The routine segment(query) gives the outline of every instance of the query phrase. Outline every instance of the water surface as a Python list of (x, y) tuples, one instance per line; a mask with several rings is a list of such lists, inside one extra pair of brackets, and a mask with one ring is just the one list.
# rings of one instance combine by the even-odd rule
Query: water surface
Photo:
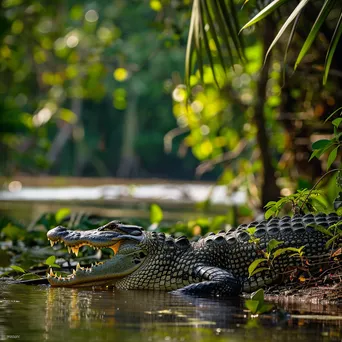
[(341, 341), (342, 319), (342, 308), (334, 305), (309, 307), (307, 312), (304, 306), (278, 307), (277, 312), (258, 318), (251, 318), (243, 308), (243, 299), (210, 299), (175, 296), (165, 292), (103, 290), (56, 288), (40, 286), (11, 285), (0, 283), (0, 340), (37, 341), (133, 341), (263, 341)]

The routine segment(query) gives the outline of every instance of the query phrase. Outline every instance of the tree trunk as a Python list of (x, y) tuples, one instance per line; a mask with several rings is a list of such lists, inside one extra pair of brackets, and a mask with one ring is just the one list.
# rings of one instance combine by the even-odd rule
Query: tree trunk
[(123, 139), (122, 146), (120, 163), (117, 172), (117, 176), (125, 178), (133, 177), (137, 177), (138, 173), (139, 163), (138, 158), (135, 153), (134, 145), (136, 137), (138, 133), (138, 118), (137, 111), (138, 95), (133, 92), (135, 91), (129, 90), (128, 102), (127, 107), (125, 114), (123, 132)]
[[(278, 199), (280, 195), (280, 191), (276, 183), (275, 170), (272, 164), (272, 158), (269, 147), (269, 139), (266, 130), (266, 124), (264, 114), (264, 105), (266, 101), (266, 92), (269, 70), (271, 62), (271, 51), (260, 72), (259, 79), (257, 85), (257, 97), (254, 110), (254, 120), (257, 127), (257, 140), (260, 151), (262, 163), (263, 163), (263, 177), (261, 187), (261, 202), (263, 208), (269, 201)], [(267, 51), (274, 37), (275, 28), (269, 20), (265, 20), (262, 27), (263, 47), (263, 61)]]

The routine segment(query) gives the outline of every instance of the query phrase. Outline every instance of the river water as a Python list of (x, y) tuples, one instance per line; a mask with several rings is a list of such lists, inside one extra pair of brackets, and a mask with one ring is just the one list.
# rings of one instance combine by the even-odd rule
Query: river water
[(306, 309), (302, 306), (293, 305), (278, 307), (274, 313), (253, 318), (244, 310), (243, 299), (210, 299), (175, 296), (165, 292), (141, 291), (131, 291), (54, 288), (45, 285), (31, 286), (0, 283), (0, 340), (15, 341), (124, 341), (242, 341), (342, 341), (342, 307), (317, 305)]

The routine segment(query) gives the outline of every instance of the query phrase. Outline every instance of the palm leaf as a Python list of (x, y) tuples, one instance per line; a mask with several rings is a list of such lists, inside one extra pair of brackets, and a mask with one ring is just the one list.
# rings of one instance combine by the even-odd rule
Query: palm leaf
[(238, 23), (235, 11), (235, 5), (233, 0), (194, 0), (193, 2), (185, 61), (185, 75), (187, 84), (189, 87), (189, 81), (195, 62), (197, 62), (197, 64), (202, 81), (203, 81), (203, 75), (204, 57), (206, 57), (212, 70), (215, 82), (218, 84), (214, 69), (215, 63), (215, 57), (212, 50), (213, 47), (217, 53), (217, 57), (220, 64), (226, 72), (228, 66), (234, 65), (234, 54), (235, 50), (241, 60), (244, 56), (242, 50), (242, 39), (238, 33)]
[(327, 52), (324, 69), (323, 84), (326, 84), (327, 79), (329, 72), (333, 56), (337, 46), (342, 34), (342, 10), (337, 24), (332, 38)]
[(320, 28), (326, 19), (333, 7), (336, 2), (336, 0), (325, 0), (325, 1), (321, 10), (317, 17), (316, 21), (312, 27), (310, 32), (296, 60), (294, 69), (296, 69), (298, 65), (306, 54), (313, 42), (316, 38), (319, 32)]
[[(281, 28), (269, 47), (265, 56), (265, 60), (266, 60), (269, 53), (274, 46), (283, 34), (287, 28), (292, 22), (301, 12), (310, 0), (301, 0), (300, 2), (287, 19)], [(280, 3), (281, 0), (279, 0)]]
[(263, 19), (271, 13), (280, 6), (285, 3), (289, 1), (290, 0), (274, 0), (262, 10), (247, 23), (241, 28), (240, 32), (245, 29), (253, 25)]

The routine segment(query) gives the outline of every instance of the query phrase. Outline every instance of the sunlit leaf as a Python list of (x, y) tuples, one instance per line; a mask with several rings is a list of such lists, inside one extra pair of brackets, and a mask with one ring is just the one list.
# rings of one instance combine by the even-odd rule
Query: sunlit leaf
[(255, 275), (255, 271), (258, 266), (262, 263), (267, 262), (267, 259), (263, 258), (262, 258), (254, 260), (249, 266), (248, 269), (249, 274), (250, 278), (254, 273)]
[(45, 264), (50, 266), (55, 263), (56, 257), (52, 255), (53, 256), (48, 257), (45, 262)]
[(62, 208), (58, 210), (55, 215), (56, 222), (59, 223), (63, 221), (63, 219), (64, 219), (71, 214), (71, 210), (68, 208)]
[(270, 253), (278, 246), (284, 243), (283, 241), (278, 241), (274, 239), (272, 239), (268, 242), (267, 247), (267, 252)]
[[(266, 53), (265, 60), (266, 60), (269, 53), (273, 47), (284, 33), (285, 31), (295, 18), (300, 14), (302, 10), (307, 4), (310, 0), (301, 0), (299, 4), (297, 6), (291, 13), (290, 15), (282, 26), (281, 28), (272, 42), (268, 49)], [(279, 0), (280, 3), (281, 0)]]
[(20, 273), (25, 273), (25, 270), (19, 266), (15, 265), (11, 265), (10, 268), (11, 268), (15, 271), (19, 272)]
[(162, 210), (159, 205), (155, 204), (152, 204), (150, 207), (150, 221), (153, 225), (153, 223), (157, 223), (157, 224), (161, 222), (163, 218), (163, 214)]
[(281, 248), (277, 250), (273, 253), (273, 260), (282, 255), (283, 254), (285, 254), (287, 252), (294, 252), (298, 254), (300, 254), (300, 253), (302, 249), (297, 248), (293, 247), (284, 247), (286, 248)]
[(281, 5), (289, 0), (274, 0), (256, 15), (246, 24), (244, 25), (240, 31), (241, 31), (253, 25), (266, 17)]

